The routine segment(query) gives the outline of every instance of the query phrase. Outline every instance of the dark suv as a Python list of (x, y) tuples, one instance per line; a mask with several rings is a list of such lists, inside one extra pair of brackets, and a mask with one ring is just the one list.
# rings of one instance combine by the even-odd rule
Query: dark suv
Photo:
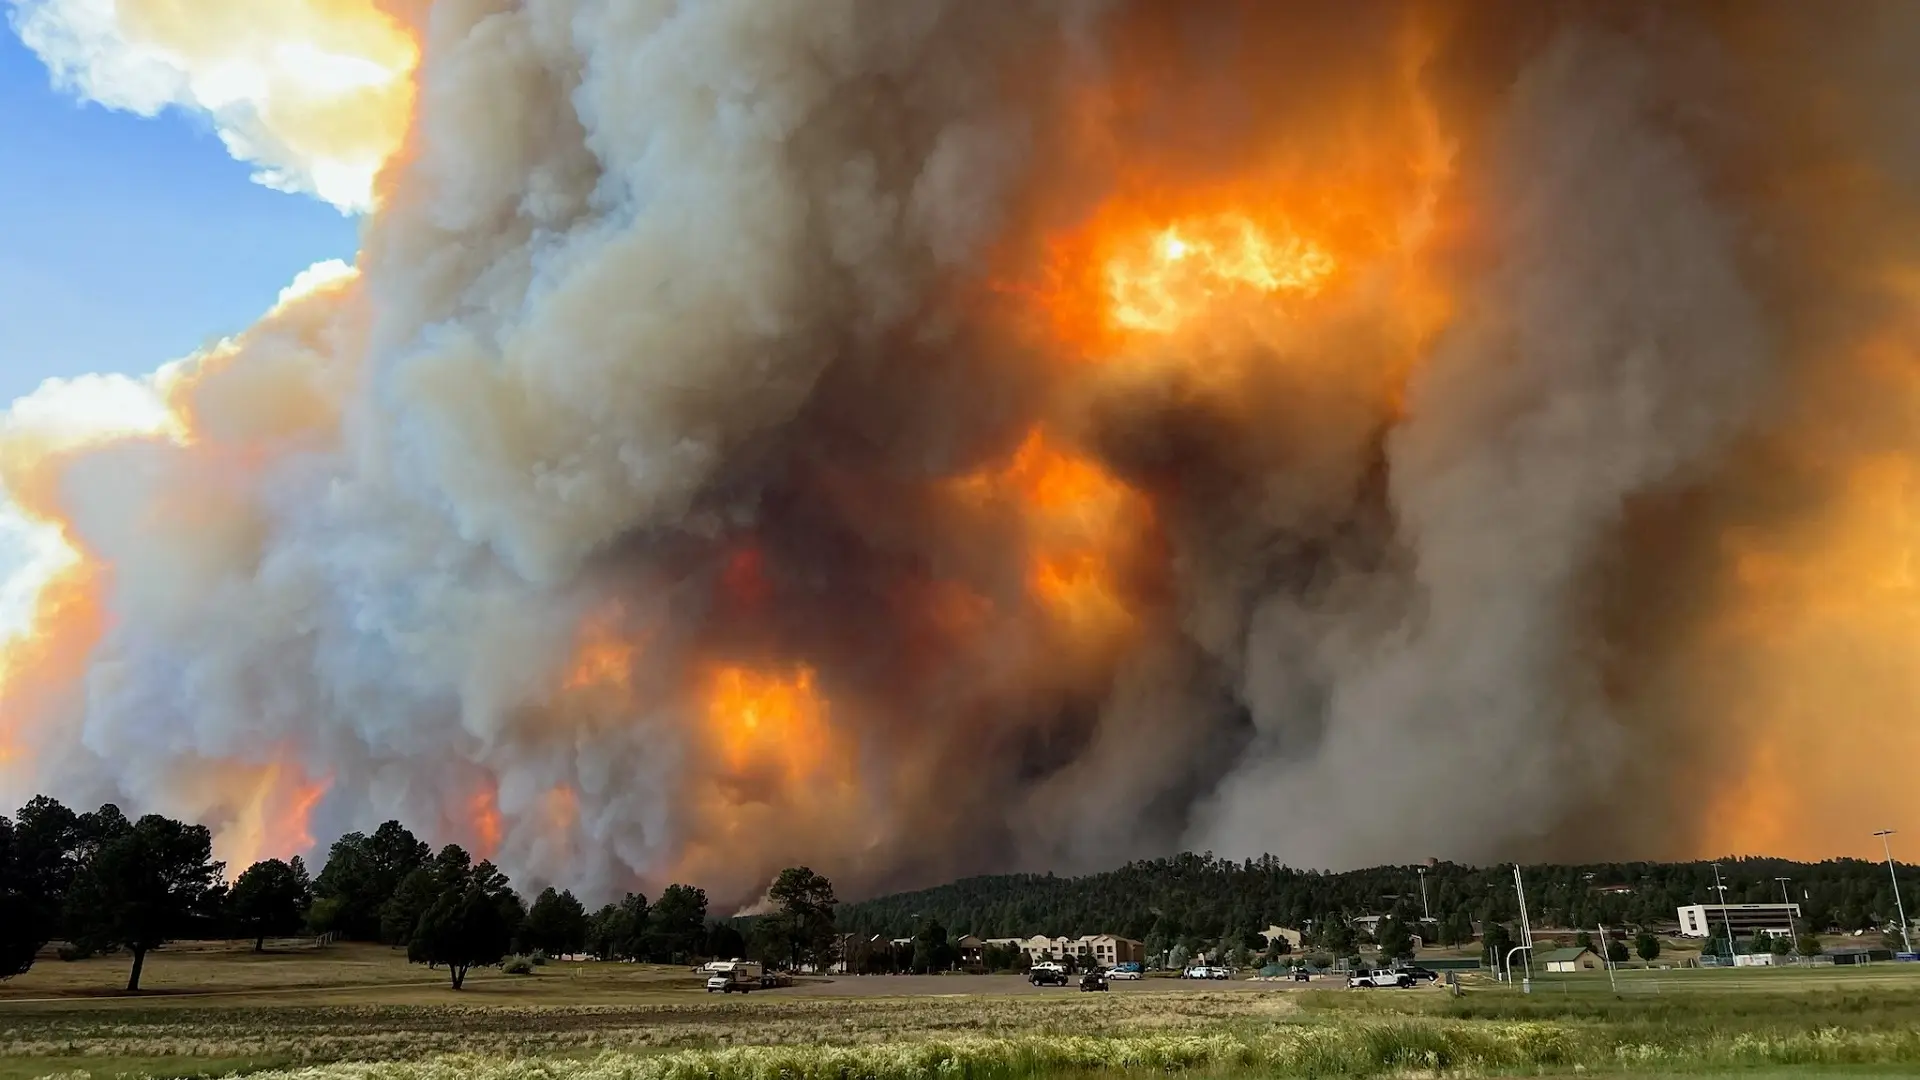
[(1081, 976), (1079, 987), (1082, 992), (1099, 991), (1108, 991), (1110, 988), (1108, 980), (1100, 970), (1089, 970)]
[(1029, 974), (1029, 980), (1032, 985), (1039, 986), (1065, 986), (1067, 982), (1067, 975), (1063, 969), (1048, 966), (1033, 968)]

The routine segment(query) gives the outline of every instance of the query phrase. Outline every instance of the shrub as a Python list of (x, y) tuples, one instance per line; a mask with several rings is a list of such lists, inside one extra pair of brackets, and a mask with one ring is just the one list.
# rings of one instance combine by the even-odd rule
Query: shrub
[(508, 957), (502, 961), (502, 973), (513, 975), (532, 975), (535, 962), (533, 958), (525, 955), (517, 955)]
[(545, 966), (549, 961), (549, 957), (547, 953), (544, 949), (535, 949), (527, 957), (534, 966)]

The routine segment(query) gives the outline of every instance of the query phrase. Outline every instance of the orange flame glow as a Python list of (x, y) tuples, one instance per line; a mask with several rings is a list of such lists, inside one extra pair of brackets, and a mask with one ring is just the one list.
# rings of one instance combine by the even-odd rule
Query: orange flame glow
[(331, 786), (331, 778), (311, 779), (297, 766), (279, 761), (254, 768), (230, 763), (219, 771), (232, 782), (215, 781), (201, 775), (193, 781), (200, 790), (230, 788), (220, 800), (229, 804), (232, 817), (216, 836), (216, 856), (226, 862), (232, 875), (255, 862), (269, 858), (286, 858), (309, 851), (316, 843), (309, 826), (312, 811)]
[(32, 767), (31, 733), (23, 727), (28, 719), (58, 714), (51, 704), (55, 697), (72, 692), (84, 672), (89, 654), (106, 629), (96, 568), (91, 561), (79, 557), (42, 586), (36, 598), (31, 630), (0, 646), (0, 770), (17, 765)]
[[(1860, 782), (1862, 762), (1910, 760), (1920, 752), (1920, 727), (1896, 720), (1889, 704), (1920, 700), (1920, 678), (1910, 661), (1913, 643), (1920, 641), (1920, 580), (1913, 563), (1920, 540), (1920, 467), (1904, 454), (1887, 454), (1848, 462), (1818, 462), (1831, 498), (1823, 518), (1798, 521), (1791, 530), (1736, 529), (1723, 539), (1730, 603), (1705, 634), (1692, 667), (1712, 674), (1712, 693), (1696, 706), (1713, 717), (1714, 742), (1701, 756), (1710, 766), (1691, 779), (1690, 797), (1706, 801), (1704, 834), (1694, 838), (1690, 856), (1753, 852), (1815, 860), (1839, 852), (1870, 857), (1880, 851), (1869, 834), (1913, 810), (1909, 789)], [(1920, 381), (1906, 377), (1883, 388), (1888, 397), (1920, 402)]]
[(1029, 548), (1028, 589), (1047, 609), (1064, 622), (1080, 629), (1122, 629), (1131, 622), (1117, 577), (1116, 565), (1153, 521), (1149, 500), (1110, 474), (1094, 460), (1059, 448), (1037, 427), (1032, 429), (1005, 465), (973, 472), (952, 481), (952, 491), (966, 503), (984, 510), (1009, 501), (1021, 517)]
[(833, 727), (829, 702), (821, 692), (813, 668), (803, 664), (759, 668), (724, 662), (708, 669), (697, 690), (704, 702), (703, 743), (714, 767), (700, 772), (681, 793), (693, 826), (671, 872), (679, 880), (709, 881), (739, 876), (738, 854), (774, 836), (834, 835), (841, 838), (860, 837), (874, 822), (857, 779), (856, 746), (847, 734)]
[(788, 673), (765, 674), (731, 665), (719, 668), (713, 675), (708, 707), (709, 729), (725, 766), (735, 774), (771, 772), (777, 778), (796, 784), (821, 772), (833, 736), (827, 722), (827, 704), (816, 692), (814, 671), (801, 665)]
[(542, 799), (542, 816), (544, 824), (552, 835), (565, 836), (570, 834), (578, 819), (578, 796), (572, 787), (563, 784), (550, 789)]
[(569, 691), (609, 690), (623, 694), (631, 690), (633, 664), (640, 651), (638, 645), (623, 635), (624, 608), (616, 603), (607, 606), (586, 619), (578, 632), (572, 661), (563, 679), (563, 688)]
[(498, 852), (504, 832), (503, 824), (497, 800), (497, 786), (490, 781), (470, 799), (466, 808), (475, 841), (475, 854), (482, 859), (492, 859)]
[(1231, 212), (1171, 224), (1125, 245), (1108, 259), (1104, 273), (1113, 322), (1126, 329), (1169, 334), (1216, 303), (1238, 295), (1288, 293), (1313, 296), (1336, 268), (1335, 260), (1323, 248), (1289, 233), (1268, 231), (1245, 215)]

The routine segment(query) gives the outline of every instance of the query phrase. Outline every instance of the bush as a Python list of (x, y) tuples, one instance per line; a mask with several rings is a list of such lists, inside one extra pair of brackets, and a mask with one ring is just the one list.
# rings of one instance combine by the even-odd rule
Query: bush
[(534, 966), (543, 966), (547, 964), (550, 958), (544, 949), (535, 949), (529, 954), (528, 958)]
[(508, 957), (502, 961), (502, 970), (504, 974), (517, 975), (532, 975), (535, 964), (534, 958), (524, 955), (516, 955)]
[(88, 959), (94, 955), (94, 950), (89, 947), (72, 944), (63, 944), (57, 950), (56, 954), (59, 960), (66, 962), (72, 962)]

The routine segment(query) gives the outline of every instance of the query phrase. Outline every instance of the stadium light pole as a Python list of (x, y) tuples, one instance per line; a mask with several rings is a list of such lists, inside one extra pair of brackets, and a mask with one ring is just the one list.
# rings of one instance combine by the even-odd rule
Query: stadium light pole
[(1912, 953), (1913, 949), (1909, 935), (1907, 921), (1904, 915), (1904, 910), (1898, 887), (1897, 876), (1891, 856), (1889, 838), (1896, 830), (1887, 829), (1878, 831), (1873, 834), (1882, 839), (1890, 876), (1892, 882), (1903, 943), (1907, 953)]
[(1789, 936), (1797, 945), (1798, 939), (1791, 909), (1792, 905), (1787, 888), (1787, 884), (1791, 879), (1785, 876), (1778, 876), (1774, 879), (1781, 885), (1783, 899), (1789, 924)]
[[(1526, 966), (1523, 973), (1523, 994), (1530, 994), (1531, 984), (1531, 961), (1533, 957), (1533, 943), (1520, 865), (1516, 863), (1513, 868), (1513, 874), (1517, 897), (1524, 945), (1526, 949)], [(1510, 970), (1511, 950), (1509, 956), (1509, 982), (1511, 981)]]
[(1712, 865), (1715, 877), (1715, 887), (1718, 892), (1723, 916), (1723, 922), (1728, 933), (1729, 961), (1731, 967), (1734, 963), (1735, 952), (1734, 933), (1731, 924), (1726, 895), (1727, 886), (1721, 884), (1720, 873), (1720, 863), (1715, 861)]
[(1614, 967), (1610, 957), (1606, 936), (1606, 929), (1605, 925), (1599, 925), (1599, 931), (1603, 963), (1609, 976), (1610, 988), (1616, 995), (1618, 991)]
[(1423, 922), (1431, 922), (1431, 917), (1425, 881), (1426, 868), (1420, 866), (1417, 870), (1419, 878), (1423, 907)]

